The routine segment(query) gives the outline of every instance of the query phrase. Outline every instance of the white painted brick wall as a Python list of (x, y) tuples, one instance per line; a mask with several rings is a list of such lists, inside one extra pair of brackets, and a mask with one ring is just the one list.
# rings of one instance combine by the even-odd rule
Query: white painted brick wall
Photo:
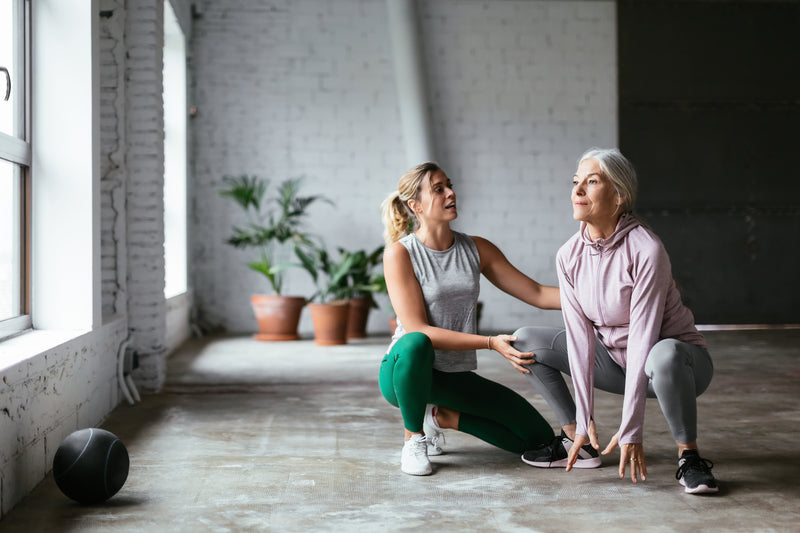
[[(126, 334), (125, 320), (118, 320), (36, 357), (3, 367), (0, 371), (0, 470), (0, 518), (41, 481), (50, 470), (56, 449), (66, 436), (78, 429), (95, 426), (121, 401), (116, 378), (116, 351)], [(0, 360), (7, 360), (15, 353), (18, 339), (0, 344)]]
[[(197, 237), (191, 260), (199, 305), (207, 318), (235, 331), (252, 331), (256, 325), (249, 306), (250, 293), (267, 291), (265, 280), (244, 267), (245, 254), (224, 244), (232, 222), (241, 220), (239, 213), (216, 195), (224, 174), (252, 173), (271, 178), (276, 183), (288, 177), (306, 176), (305, 193), (325, 192), (338, 206), (315, 205), (310, 223), (315, 231), (326, 236), (329, 246), (374, 248), (382, 242), (378, 206), (404, 163), (389, 43), (385, 25), (386, 11), (384, 1), (296, 1), (220, 3), (198, 2), (200, 17), (194, 24), (195, 102), (199, 111), (192, 124), (195, 138), (194, 227)], [(313, 292), (307, 273), (293, 270), (287, 287), (290, 293), (308, 296)], [(304, 310), (300, 331), (310, 331), (310, 318)]]
[[(319, 206), (309, 221), (330, 247), (372, 248), (382, 242), (379, 205), (405, 170), (385, 0), (289, 1), (227, 3), (202, 0), (196, 4), (201, 17), (194, 25), (195, 100), (199, 113), (193, 121), (195, 148), (194, 229), (199, 237), (191, 253), (197, 302), (206, 318), (234, 331), (253, 331), (256, 326), (249, 305), (250, 293), (266, 290), (265, 282), (244, 267), (245, 254), (224, 244), (231, 224), (242, 220), (234, 207), (216, 196), (223, 174), (255, 173), (279, 181), (289, 176), (307, 175), (306, 192), (325, 192), (338, 207)], [(418, 3), (438, 159), (455, 182), (461, 206), (457, 229), (492, 239), (519, 268), (541, 282), (556, 284), (554, 259), (557, 248), (575, 231), (568, 202), (569, 185), (576, 158), (587, 146), (617, 144), (615, 3), (595, 1), (507, 1), (439, 0)], [(533, 310), (486, 284), (481, 297), (485, 304), (484, 329), (506, 331), (529, 323), (560, 324), (560, 313)], [(304, 271), (293, 274), (292, 292), (308, 296), (312, 291)], [(368, 327), (371, 332), (387, 331), (386, 313), (373, 313)], [(312, 332), (307, 310), (301, 322), (301, 334)]]
[(101, 209), (101, 253), (103, 318), (108, 319), (125, 313), (125, 289), (127, 270), (125, 266), (125, 242), (126, 238), (124, 200), (126, 175), (125, 170), (125, 43), (124, 36), (125, 12), (120, 0), (105, 0), (101, 3), (100, 30), (100, 93)]
[(128, 0), (125, 25), (126, 57), (125, 119), (127, 192), (126, 196), (127, 268), (127, 315), (132, 346), (139, 354), (140, 368), (134, 372), (136, 380), (143, 388), (157, 390), (162, 386), (166, 376), (166, 303), (164, 299), (164, 225), (163, 212), (164, 154), (162, 81), (163, 77), (163, 2), (156, 0)]

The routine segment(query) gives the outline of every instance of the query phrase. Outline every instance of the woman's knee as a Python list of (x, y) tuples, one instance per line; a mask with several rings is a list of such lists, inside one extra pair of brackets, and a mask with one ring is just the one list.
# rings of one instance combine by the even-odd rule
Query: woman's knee
[(393, 405), (398, 406), (397, 388), (406, 388), (413, 383), (418, 383), (426, 379), (430, 380), (434, 359), (434, 351), (431, 340), (424, 334), (416, 332), (406, 334), (397, 341), (382, 361), (379, 373), (379, 387), (386, 400)]
[(423, 333), (419, 332), (411, 332), (405, 334), (398, 340), (393, 348), (399, 350), (416, 353), (419, 352), (433, 352), (433, 346), (429, 337)]
[(547, 368), (542, 370), (543, 365), (557, 370), (561, 372), (569, 373), (568, 355), (565, 336), (565, 330), (559, 328), (526, 326), (513, 333), (519, 338), (511, 343), (513, 347), (521, 352), (529, 352), (534, 353), (534, 359), (537, 364), (533, 364), (528, 367), (533, 371), (534, 367), (543, 372), (548, 372)]
[(681, 372), (686, 368), (690, 366), (687, 356), (681, 348), (681, 342), (675, 339), (664, 339), (655, 344), (649, 354), (645, 366), (645, 370), (648, 376), (652, 379), (659, 375), (673, 375), (677, 372)]
[(410, 332), (402, 336), (395, 344), (390, 352), (394, 355), (396, 363), (402, 361), (402, 365), (410, 365), (415, 366), (420, 365), (432, 367), (434, 359), (434, 349), (430, 338), (425, 334), (418, 332)]
[(511, 343), (516, 349), (522, 352), (534, 352), (538, 349), (545, 349), (550, 350), (554, 349), (558, 335), (564, 333), (563, 328), (544, 327), (536, 326), (525, 326), (516, 330), (513, 334), (518, 339)]

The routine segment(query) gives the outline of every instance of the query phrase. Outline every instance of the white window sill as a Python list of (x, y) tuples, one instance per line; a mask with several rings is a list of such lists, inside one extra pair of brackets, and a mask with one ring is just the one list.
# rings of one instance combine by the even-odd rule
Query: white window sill
[(0, 372), (5, 371), (38, 355), (43, 354), (84, 335), (89, 331), (63, 330), (32, 330), (0, 342)]

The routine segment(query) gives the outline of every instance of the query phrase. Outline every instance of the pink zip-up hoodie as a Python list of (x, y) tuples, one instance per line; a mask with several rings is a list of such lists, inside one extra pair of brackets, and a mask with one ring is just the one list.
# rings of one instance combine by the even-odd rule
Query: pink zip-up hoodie
[(705, 347), (704, 337), (697, 331), (691, 311), (683, 305), (673, 279), (669, 258), (661, 241), (634, 216), (626, 214), (620, 217), (614, 233), (607, 239), (590, 240), (585, 222), (581, 224), (580, 230), (561, 247), (557, 255), (557, 266), (563, 315), (566, 327), (570, 366), (574, 387), (577, 412), (577, 433), (588, 437), (588, 425), (593, 412), (594, 353), (595, 336), (607, 348), (612, 359), (627, 370), (621, 424), (619, 430), (619, 444), (641, 443), (648, 381), (644, 368), (649, 351), (659, 340), (670, 338)]

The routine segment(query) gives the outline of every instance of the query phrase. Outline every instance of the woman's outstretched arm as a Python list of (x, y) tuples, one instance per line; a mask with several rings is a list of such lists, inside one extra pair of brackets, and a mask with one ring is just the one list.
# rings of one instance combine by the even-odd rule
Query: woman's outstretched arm
[(488, 280), (503, 291), (531, 305), (539, 308), (556, 310), (561, 309), (560, 297), (558, 287), (542, 285), (524, 274), (511, 264), (501, 251), (491, 242), (483, 238), (473, 236), (472, 238), (479, 252), (481, 264), (481, 271)]

